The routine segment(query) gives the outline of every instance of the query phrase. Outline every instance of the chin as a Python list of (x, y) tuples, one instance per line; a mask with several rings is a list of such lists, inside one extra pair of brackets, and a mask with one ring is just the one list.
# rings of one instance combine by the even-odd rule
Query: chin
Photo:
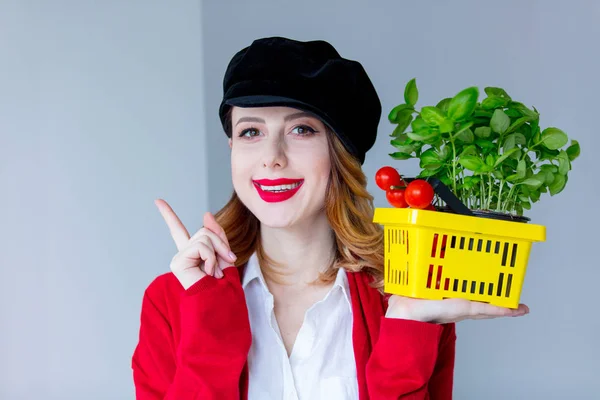
[(294, 210), (287, 207), (282, 207), (283, 203), (275, 204), (264, 203), (262, 204), (255, 204), (250, 210), (262, 224), (271, 228), (287, 228), (293, 226), (296, 221)]

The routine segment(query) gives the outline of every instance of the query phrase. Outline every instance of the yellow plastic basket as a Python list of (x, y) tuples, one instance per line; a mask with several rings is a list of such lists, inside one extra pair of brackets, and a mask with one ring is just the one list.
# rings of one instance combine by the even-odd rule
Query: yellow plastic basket
[(532, 242), (545, 241), (545, 226), (425, 210), (394, 208), (376, 208), (373, 221), (384, 226), (385, 248), (385, 284), (383, 290), (387, 293), (426, 299), (463, 298), (511, 308), (518, 307)]

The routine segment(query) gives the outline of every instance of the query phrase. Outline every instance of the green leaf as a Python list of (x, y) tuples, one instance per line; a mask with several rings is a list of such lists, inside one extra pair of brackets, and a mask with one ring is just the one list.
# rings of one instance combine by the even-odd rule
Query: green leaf
[(510, 96), (507, 93), (504, 89), (496, 87), (486, 87), (485, 89), (484, 87), (484, 92), (489, 96), (496, 96), (505, 98), (509, 100), (511, 100)]
[(389, 154), (393, 159), (398, 160), (407, 160), (414, 157), (409, 154), (399, 152), (396, 152)]
[(451, 99), (448, 109), (448, 117), (455, 121), (459, 121), (463, 120), (472, 114), (477, 104), (479, 93), (478, 87), (470, 87), (461, 91)]
[(554, 181), (551, 185), (548, 186), (550, 193), (551, 196), (553, 196), (560, 193), (564, 188), (568, 179), (564, 176), (556, 173)]
[(465, 147), (460, 155), (461, 156), (473, 155), (477, 155), (478, 151), (477, 152), (477, 147), (474, 145), (470, 145)]
[(544, 182), (538, 178), (534, 177), (532, 177), (523, 181), (522, 184), (526, 185), (530, 188), (534, 190), (537, 190)]
[(406, 104), (400, 104), (392, 109), (388, 115), (388, 119), (390, 123), (394, 123), (396, 124), (401, 122), (403, 118), (407, 118), (402, 114), (411, 114), (414, 112), (414, 108), (410, 105)]
[(524, 179), (526, 176), (526, 164), (524, 160), (520, 160), (518, 163), (516, 170), (516, 173), (507, 177), (507, 181), (513, 182)]
[(529, 210), (531, 209), (531, 204), (527, 201), (523, 201), (520, 203), (523, 208)]
[(454, 129), (454, 122), (451, 120), (447, 118), (445, 118), (442, 122), (439, 127), (440, 133), (445, 133), (452, 132)]
[(505, 133), (508, 128), (510, 124), (510, 118), (500, 109), (496, 109), (493, 115), (491, 120), (490, 125), (493, 131), (501, 134)]
[(492, 170), (492, 174), (496, 179), (501, 180), (505, 177), (504, 176), (501, 170), (497, 170), (497, 169), (493, 171)]
[(406, 130), (404, 129), (400, 129), (403, 128), (403, 127), (399, 125), (398, 124), (390, 136), (391, 137), (399, 138), (405, 136), (404, 132)]
[(402, 131), (403, 132), (406, 130), (411, 123), (413, 119), (412, 111), (406, 110), (399, 113), (399, 117), (397, 129)]
[(561, 150), (558, 156), (559, 165), (558, 170), (559, 174), (562, 175), (567, 175), (568, 172), (571, 168), (571, 166), (568, 154), (565, 150)]
[(459, 159), (459, 163), (465, 168), (472, 171), (477, 171), (483, 167), (484, 163), (479, 157), (475, 156), (465, 155), (467, 156), (461, 156)]
[(552, 184), (554, 180), (554, 173), (553, 173), (549, 171), (543, 171), (543, 170), (534, 175), (536, 179), (540, 180), (547, 186)]
[(574, 161), (580, 154), (580, 146), (577, 140), (572, 140), (570, 145), (566, 150), (567, 153), (570, 161)]
[(433, 148), (430, 148), (421, 154), (420, 159), (422, 164), (441, 164), (442, 161), (439, 156)]
[(466, 129), (454, 135), (454, 138), (459, 140), (465, 143), (473, 143), (475, 139), (473, 133), (470, 129)]
[(509, 152), (510, 151), (515, 150), (516, 146), (516, 139), (514, 135), (508, 135), (505, 140), (503, 145), (503, 149), (505, 152)]
[(470, 122), (466, 122), (460, 125), (456, 132), (457, 134), (468, 129), (475, 124), (474, 123), (473, 121), (472, 121), (468, 121)]
[(517, 168), (517, 174), (519, 175), (520, 179), (524, 178), (526, 174), (526, 163), (524, 160), (520, 160), (518, 163)]
[(450, 101), (451, 103), (452, 98), (446, 98), (444, 99), (443, 99), (436, 105), (437, 109), (438, 107), (442, 112), (447, 113), (449, 107)]
[(485, 162), (487, 166), (494, 167), (495, 165), (496, 159), (494, 155), (490, 154), (488, 156), (487, 154), (486, 160)]
[(562, 130), (553, 127), (549, 127), (542, 131), (541, 141), (543, 145), (547, 148), (551, 150), (555, 150), (559, 149), (568, 143), (568, 137)]
[(521, 149), (516, 148), (512, 148), (511, 150), (503, 152), (505, 153), (497, 159), (495, 165), (494, 163), (494, 167), (495, 167), (499, 166), (502, 162), (516, 152), (520, 150)]
[(483, 109), (492, 110), (501, 107), (503, 107), (507, 105), (509, 100), (505, 98), (497, 96), (490, 96), (483, 100), (481, 105)]
[(439, 109), (435, 107), (430, 106), (426, 106), (421, 109), (421, 116), (426, 123), (430, 126), (438, 127), (446, 118), (443, 112)]
[(511, 124), (507, 130), (507, 133), (514, 132), (515, 132), (517, 128), (530, 121), (531, 121), (531, 117), (524, 116), (524, 117), (519, 118)]
[(481, 139), (477, 139), (476, 141), (475, 139), (475, 144), (477, 144), (481, 149), (485, 151), (494, 150), (495, 148), (495, 144), (489, 141)]
[(422, 144), (418, 142), (416, 143), (406, 143), (405, 141), (395, 140), (391, 140), (391, 142), (390, 142), (398, 151), (399, 152), (403, 153), (410, 154), (414, 152), (422, 146)]
[(407, 84), (405, 88), (404, 94), (404, 98), (406, 103), (413, 106), (417, 104), (418, 98), (418, 90), (416, 84), (416, 78), (412, 78)]
[(408, 132), (407, 134), (410, 139), (417, 141), (428, 141), (434, 139), (439, 136), (439, 132), (433, 131), (431, 132), (427, 132), (423, 133), (419, 132)]
[(411, 128), (413, 132), (424, 132), (422, 131), (429, 132), (430, 128), (428, 124), (421, 118), (423, 117), (417, 116), (411, 124)]
[(508, 107), (512, 108), (520, 112), (523, 116), (533, 118), (531, 119), (536, 120), (539, 118), (539, 114), (537, 112), (530, 109), (522, 103), (518, 102), (514, 102), (513, 101), (509, 102)]
[(480, 138), (485, 139), (490, 137), (492, 132), (490, 127), (484, 126), (485, 127), (480, 127), (476, 128), (474, 133), (475, 135), (476, 136)]
[(539, 190), (535, 190), (530, 192), (530, 198), (533, 203), (538, 202), (540, 198), (540, 194)]
[(451, 150), (450, 146), (446, 145), (445, 144), (438, 152), (439, 158), (444, 161), (449, 159), (451, 155)]
[(423, 169), (417, 176), (417, 178), (425, 178), (438, 175), (439, 174), (443, 171), (444, 168), (439, 168), (437, 169)]
[(510, 117), (513, 118), (518, 118), (522, 117), (522, 114), (518, 111), (514, 109), (510, 108), (507, 108), (509, 109), (504, 110), (505, 114)]

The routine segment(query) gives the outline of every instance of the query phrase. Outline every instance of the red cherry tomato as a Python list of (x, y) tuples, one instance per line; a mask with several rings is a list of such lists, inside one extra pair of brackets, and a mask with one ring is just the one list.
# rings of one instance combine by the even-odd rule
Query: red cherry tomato
[(383, 190), (387, 191), (391, 186), (406, 186), (400, 175), (397, 170), (392, 167), (388, 166), (384, 166), (377, 171), (375, 178), (377, 186)]
[(400, 208), (404, 208), (408, 207), (408, 205), (405, 199), (405, 189), (391, 189), (386, 192), (386, 197), (388, 201), (393, 207)]
[(413, 208), (424, 209), (430, 205), (434, 197), (434, 191), (431, 185), (427, 182), (423, 180), (418, 179), (409, 183), (406, 189), (405, 199), (409, 206)]

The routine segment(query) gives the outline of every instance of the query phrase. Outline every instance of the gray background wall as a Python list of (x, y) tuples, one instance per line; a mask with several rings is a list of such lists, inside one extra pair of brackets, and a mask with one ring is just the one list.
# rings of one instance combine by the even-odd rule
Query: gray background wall
[[(384, 108), (379, 139), (363, 167), (371, 178), (379, 167), (388, 163), (411, 175), (417, 171), (413, 162), (392, 162), (386, 134), (391, 131), (384, 115), (402, 100), (403, 84), (417, 76), (421, 104), (430, 104), (469, 85), (505, 87), (513, 97), (541, 110), (543, 126), (558, 126), (580, 141), (583, 149), (564, 193), (538, 203), (529, 216), (548, 229), (547, 243), (534, 246), (522, 299), (533, 312), (519, 319), (459, 323), (455, 384), (455, 399), (598, 398), (600, 353), (597, 291), (600, 275), (594, 249), (598, 222), (594, 150), (600, 143), (596, 132), (600, 26), (600, 5), (593, 1), (560, 2), (556, 1), (402, 1), (226, 1), (38, 1), (0, 0), (0, 178), (2, 219), (0, 225), (0, 399), (133, 399), (129, 361), (136, 342), (141, 295), (151, 278), (167, 270), (175, 248), (151, 200), (161, 196), (169, 201), (192, 231), (200, 227), (204, 210), (216, 211), (231, 194), (228, 149), (216, 115), (224, 70), (232, 54), (259, 36), (282, 35), (304, 40), (321, 38), (331, 41), (343, 55), (362, 62), (379, 92)], [(384, 195), (371, 183), (377, 206), (386, 206)]]

